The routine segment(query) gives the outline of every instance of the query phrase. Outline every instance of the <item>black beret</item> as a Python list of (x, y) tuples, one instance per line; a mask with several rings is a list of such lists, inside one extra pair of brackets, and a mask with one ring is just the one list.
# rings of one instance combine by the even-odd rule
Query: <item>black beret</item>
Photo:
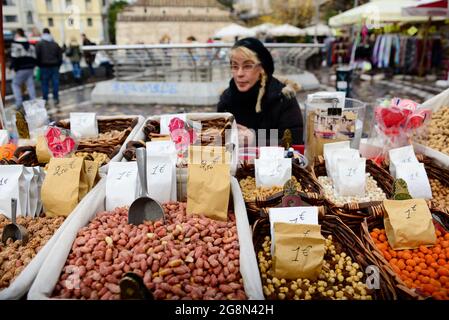
[(269, 77), (273, 75), (274, 69), (274, 64), (272, 56), (268, 49), (264, 46), (262, 42), (255, 38), (249, 37), (238, 40), (234, 45), (233, 48), (241, 47), (245, 47), (249, 49), (255, 53), (261, 62), (263, 68)]

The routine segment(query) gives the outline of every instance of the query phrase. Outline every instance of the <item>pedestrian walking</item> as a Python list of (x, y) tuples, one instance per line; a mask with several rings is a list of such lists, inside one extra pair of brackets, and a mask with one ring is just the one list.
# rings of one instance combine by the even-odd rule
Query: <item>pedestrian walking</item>
[(80, 82), (81, 80), (81, 70), (80, 66), (81, 56), (81, 51), (80, 46), (77, 41), (76, 38), (72, 37), (69, 45), (66, 51), (66, 56), (69, 57), (70, 61), (72, 65), (72, 72), (76, 82)]
[(22, 105), (23, 100), (22, 89), (23, 84), (26, 84), (29, 97), (32, 100), (36, 98), (36, 94), (34, 82), (34, 76), (33, 72), (37, 62), (36, 59), (36, 48), (28, 42), (23, 29), (19, 28), (16, 32), (14, 40), (11, 45), (11, 59), (12, 57), (11, 67), (15, 72), (12, 84), (12, 88), (15, 99), (16, 108), (19, 109)]
[(59, 105), (59, 69), (62, 63), (62, 49), (53, 39), (48, 28), (44, 28), (41, 39), (36, 46), (37, 62), (40, 68), (40, 75), (44, 100), (48, 101), (49, 87), (50, 81), (53, 88), (53, 98), (55, 105)]
[[(88, 66), (91, 77), (95, 75), (95, 71), (93, 67), (93, 64), (95, 60), (95, 53), (93, 53), (90, 51), (84, 51), (84, 57), (85, 61)], [(82, 42), (83, 46), (96, 45), (96, 44), (90, 41), (84, 33), (82, 35)]]

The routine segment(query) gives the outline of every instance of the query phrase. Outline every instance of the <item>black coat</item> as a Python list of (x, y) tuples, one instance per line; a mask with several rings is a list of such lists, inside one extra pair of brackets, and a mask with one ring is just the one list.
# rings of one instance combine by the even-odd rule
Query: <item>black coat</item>
[[(247, 127), (256, 131), (259, 129), (278, 129), (278, 134), (279, 144), (285, 129), (290, 129), (292, 136), (292, 144), (303, 144), (303, 120), (299, 105), (294, 94), (290, 95), (283, 90), (286, 85), (275, 78), (271, 78), (266, 87), (266, 91), (262, 100), (260, 113), (256, 113), (255, 107), (260, 84), (258, 83), (246, 93), (240, 93), (231, 79), (229, 88), (224, 91), (220, 98), (217, 108), (217, 112), (229, 112), (233, 114), (237, 123)], [(269, 139), (269, 131), (265, 134)]]
[(62, 50), (56, 42), (52, 41), (41, 40), (36, 46), (37, 62), (40, 67), (59, 67), (62, 63)]

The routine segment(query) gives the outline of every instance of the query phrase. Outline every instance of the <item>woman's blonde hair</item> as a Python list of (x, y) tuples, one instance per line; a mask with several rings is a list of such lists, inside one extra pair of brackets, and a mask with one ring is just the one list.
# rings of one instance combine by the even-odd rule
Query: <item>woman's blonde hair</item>
[[(257, 56), (257, 54), (251, 50), (243, 46), (238, 46), (240, 47), (235, 47), (231, 49), (230, 54), (230, 60), (232, 60), (233, 55), (236, 53), (240, 53), (245, 59), (250, 60), (255, 63), (257, 64), (261, 64), (261, 62)], [(262, 69), (260, 79), (261, 82), (256, 105), (256, 113), (260, 113), (261, 111), (261, 102), (266, 90), (266, 87), (267, 75), (265, 71), (262, 66)]]

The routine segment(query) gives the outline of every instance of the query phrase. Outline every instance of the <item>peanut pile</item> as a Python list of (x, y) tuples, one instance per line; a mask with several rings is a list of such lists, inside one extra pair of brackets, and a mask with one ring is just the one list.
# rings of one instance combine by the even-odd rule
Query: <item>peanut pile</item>
[(445, 185), (442, 184), (439, 180), (435, 179), (429, 179), (429, 180), (431, 187), (433, 199), (443, 208), (449, 208), (449, 187)]
[[(64, 221), (64, 217), (55, 217), (51, 218), (47, 217), (40, 217), (36, 218), (26, 217), (17, 217), (17, 223), (23, 226), (27, 229), (29, 238), (28, 242), (23, 246), (19, 240), (13, 242), (12, 239), (9, 238), (6, 245), (0, 242), (0, 290), (9, 286), (20, 273), (36, 255), (42, 247), (43, 247)], [(9, 219), (5, 216), (0, 214), (0, 233), (1, 235), (5, 226), (11, 223)]]
[[(245, 202), (255, 201), (257, 197), (265, 198), (280, 192), (283, 192), (283, 186), (263, 187), (256, 187), (256, 181), (254, 177), (249, 176), (246, 178), (239, 181), (243, 196)], [(295, 177), (293, 175), (292, 179), (298, 191), (302, 191), (302, 187)]]
[[(124, 274), (131, 271), (142, 277), (144, 283), (157, 299), (246, 299), (239, 267), (239, 245), (234, 214), (230, 214), (227, 222), (217, 221), (201, 216), (186, 214), (186, 203), (175, 203), (163, 204), (166, 217), (166, 225), (159, 221), (146, 221), (138, 226), (127, 224), (127, 208), (118, 208), (111, 212), (99, 213), (89, 225), (80, 230), (69, 255), (68, 259), (53, 293), (55, 297), (87, 299), (120, 299), (119, 283)], [(77, 282), (73, 282), (74, 277), (77, 277)]]
[(261, 273), (264, 294), (267, 299), (292, 300), (352, 300), (372, 300), (372, 296), (369, 293), (366, 285), (363, 281), (363, 273), (358, 263), (353, 262), (350, 256), (343, 252), (337, 243), (333, 244), (333, 240), (330, 234), (325, 241), (325, 251), (324, 260), (321, 272), (316, 280), (303, 279), (289, 280), (276, 278), (272, 269), (272, 259), (270, 251), (271, 240), (269, 236), (265, 237), (263, 244), (263, 248), (258, 253), (259, 268)]
[(444, 153), (449, 154), (449, 125), (448, 127), (449, 119), (449, 106), (444, 106), (437, 111), (433, 113), (428, 127), (427, 137), (419, 137), (418, 142), (422, 143), (436, 150), (440, 151)]

